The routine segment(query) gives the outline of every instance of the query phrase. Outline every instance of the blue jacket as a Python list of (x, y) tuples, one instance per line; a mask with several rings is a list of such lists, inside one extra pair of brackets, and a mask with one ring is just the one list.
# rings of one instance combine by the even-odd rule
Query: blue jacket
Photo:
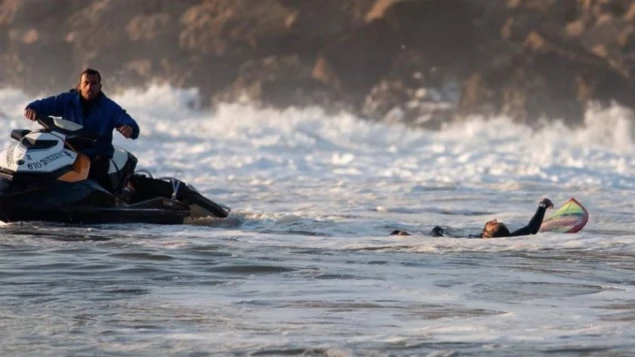
[(117, 128), (123, 125), (128, 125), (133, 128), (132, 140), (138, 137), (140, 129), (136, 121), (129, 116), (125, 110), (101, 92), (98, 96), (95, 103), (84, 116), (80, 99), (80, 92), (73, 90), (54, 96), (38, 100), (28, 104), (26, 108), (32, 109), (36, 112), (38, 116), (54, 116), (61, 117), (79, 124), (83, 126), (86, 131), (94, 133), (98, 136), (97, 142), (95, 147), (84, 150), (85, 154), (91, 157), (98, 155), (105, 155), (112, 158), (114, 150), (112, 143), (113, 133), (113, 129)]

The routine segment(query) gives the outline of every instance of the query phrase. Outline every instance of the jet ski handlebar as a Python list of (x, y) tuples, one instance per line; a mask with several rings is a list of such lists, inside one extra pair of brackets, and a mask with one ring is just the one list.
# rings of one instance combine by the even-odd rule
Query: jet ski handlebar
[(36, 122), (46, 129), (51, 130), (57, 129), (61, 129), (56, 125), (53, 117), (47, 116), (39, 116), (36, 118)]
[(67, 138), (69, 140), (86, 143), (95, 143), (98, 137), (96, 134), (84, 130), (82, 126), (76, 123), (63, 119), (59, 119), (49, 116), (38, 116), (35, 121), (48, 131), (55, 131), (64, 134)]

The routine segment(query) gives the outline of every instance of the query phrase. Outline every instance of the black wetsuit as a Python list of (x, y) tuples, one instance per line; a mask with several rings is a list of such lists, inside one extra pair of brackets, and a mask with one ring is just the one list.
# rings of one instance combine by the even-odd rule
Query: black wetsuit
[[(539, 230), (544, 218), (547, 208), (547, 204), (541, 202), (538, 207), (534, 215), (526, 226), (514, 231), (509, 234), (510, 237), (518, 236), (531, 235), (536, 234)], [(431, 231), (431, 235), (435, 237), (459, 237), (450, 233), (445, 229), (439, 226), (435, 226)], [(482, 233), (476, 235), (469, 235), (468, 238), (482, 238)]]

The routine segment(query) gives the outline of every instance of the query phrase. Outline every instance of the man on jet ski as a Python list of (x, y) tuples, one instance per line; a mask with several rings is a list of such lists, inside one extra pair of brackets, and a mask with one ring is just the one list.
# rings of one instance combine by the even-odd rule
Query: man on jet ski
[(88, 68), (81, 72), (77, 87), (68, 92), (64, 92), (58, 95), (34, 101), (26, 106), (24, 114), (27, 119), (35, 120), (40, 116), (57, 116), (77, 123), (83, 126), (87, 132), (92, 132), (97, 135), (96, 145), (83, 151), (90, 158), (91, 164), (89, 174), (89, 178), (94, 180), (107, 190), (112, 191), (111, 182), (107, 179), (110, 162), (114, 152), (114, 148), (112, 144), (112, 130), (117, 129), (125, 138), (136, 139), (139, 135), (139, 127), (135, 120), (130, 117), (127, 112), (102, 92), (101, 77), (100, 73), (96, 70)]
[[(486, 222), (486, 223), (481, 233), (477, 235), (469, 235), (468, 238), (489, 238), (512, 237), (517, 236), (532, 235), (537, 233), (542, 223), (547, 209), (555, 207), (549, 198), (542, 198), (534, 215), (526, 226), (525, 226), (512, 232), (511, 233), (504, 223), (500, 222), (496, 219)], [(433, 237), (453, 237), (453, 235), (449, 233), (443, 228), (439, 226), (435, 226), (430, 233)], [(399, 230), (392, 231), (390, 235), (411, 235), (407, 232)]]

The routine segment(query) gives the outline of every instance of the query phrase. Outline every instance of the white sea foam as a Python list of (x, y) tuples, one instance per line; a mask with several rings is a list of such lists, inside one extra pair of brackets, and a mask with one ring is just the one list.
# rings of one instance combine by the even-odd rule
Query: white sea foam
[[(149, 169), (157, 175), (181, 177), (208, 196), (233, 208), (233, 220), (204, 222), (189, 227), (137, 226), (108, 226), (93, 228), (42, 228), (50, 235), (68, 236), (111, 235), (122, 243), (86, 243), (80, 246), (91, 253), (81, 258), (64, 256), (65, 242), (41, 240), (37, 236), (20, 238), (20, 243), (51, 250), (48, 260), (91, 260), (103, 250), (108, 254), (98, 264), (135, 264), (129, 253), (159, 255), (157, 281), (117, 272), (116, 282), (148, 290), (148, 297), (118, 301), (102, 307), (112, 315), (87, 326), (112, 350), (147, 342), (147, 334), (126, 327), (160, 322), (168, 325), (152, 332), (175, 351), (223, 351), (241, 354), (275, 350), (280, 346), (318, 346), (334, 352), (362, 346), (366, 353), (375, 346), (417, 347), (422, 341), (475, 343), (474, 348), (505, 351), (506, 346), (561, 346), (563, 340), (601, 348), (604, 344), (622, 346), (632, 339), (628, 314), (620, 306), (632, 298), (630, 254), (635, 245), (634, 144), (631, 112), (621, 107), (589, 108), (583, 126), (571, 129), (554, 120), (538, 131), (504, 118), (470, 118), (433, 131), (370, 121), (346, 113), (327, 115), (320, 108), (273, 110), (242, 104), (225, 104), (213, 111), (200, 110), (196, 91), (154, 86), (146, 91), (130, 91), (113, 97), (141, 124), (141, 137), (134, 142), (115, 135), (115, 142), (138, 155), (140, 167)], [(513, 228), (526, 224), (541, 197), (549, 196), (557, 205), (573, 195), (589, 208), (592, 218), (583, 232), (575, 235), (542, 233), (535, 236), (488, 240), (428, 237), (430, 226), (443, 224), (471, 234), (495, 216)], [(0, 136), (8, 146), (10, 129), (36, 126), (22, 119), (22, 109), (31, 100), (19, 91), (1, 90), (0, 95)], [(243, 273), (240, 268), (248, 265), (283, 267), (282, 273)], [(95, 297), (90, 307), (78, 306), (79, 312), (53, 306), (55, 313), (82, 316), (101, 300)], [(31, 331), (31, 322), (11, 319), (6, 331)], [(198, 258), (197, 247), (228, 253)], [(415, 235), (395, 238), (387, 233), (396, 228), (408, 230)], [(183, 276), (213, 284), (177, 284)], [(58, 321), (42, 316), (41, 325), (52, 330)], [(125, 331), (109, 340), (106, 334), (100, 335), (99, 322), (105, 331)], [(73, 299), (88, 293), (79, 288), (65, 292)], [(141, 271), (155, 267), (152, 259), (140, 260)], [(3, 226), (4, 235), (21, 230), (19, 225)], [(20, 345), (19, 340), (7, 338), (8, 343)], [(174, 282), (163, 280), (172, 273)]]

